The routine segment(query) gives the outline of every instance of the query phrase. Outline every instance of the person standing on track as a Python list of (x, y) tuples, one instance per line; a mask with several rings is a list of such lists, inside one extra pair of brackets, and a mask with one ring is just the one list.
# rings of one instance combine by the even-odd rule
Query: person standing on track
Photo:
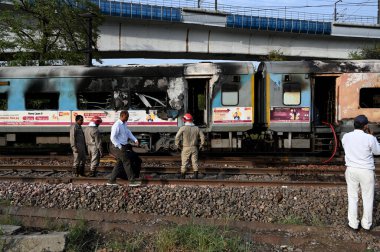
[(97, 173), (97, 169), (99, 165), (100, 159), (103, 155), (101, 136), (98, 128), (101, 123), (102, 123), (102, 119), (98, 116), (94, 116), (91, 120), (88, 126), (85, 130), (85, 138), (89, 155), (91, 160), (90, 171), (89, 177), (96, 177)]
[[(342, 142), (345, 153), (346, 170), (345, 175), (347, 185), (348, 203), (348, 226), (355, 230), (359, 230), (359, 222), (362, 228), (368, 231), (371, 230), (372, 222), (374, 195), (375, 184), (374, 159), (373, 155), (380, 155), (380, 145), (377, 140), (372, 134), (368, 126), (368, 118), (364, 115), (359, 115), (354, 120), (354, 131), (346, 134), (342, 137)], [(361, 190), (363, 205), (363, 215), (361, 221), (358, 220), (358, 202), (359, 186)]]
[(182, 147), (181, 158), (182, 162), (181, 169), (181, 178), (185, 178), (186, 171), (186, 167), (189, 162), (190, 157), (191, 158), (194, 174), (194, 178), (198, 180), (198, 138), (200, 138), (200, 144), (199, 148), (202, 149), (205, 143), (205, 137), (202, 131), (198, 127), (193, 124), (193, 118), (191, 114), (186, 113), (183, 118), (185, 125), (180, 128), (176, 135), (175, 140), (175, 144), (178, 148), (182, 137)]
[(116, 185), (116, 179), (119, 175), (121, 173), (120, 169), (124, 169), (124, 170), (127, 175), (131, 185), (138, 184), (133, 180), (135, 180), (135, 176), (131, 168), (131, 163), (126, 153), (127, 151), (127, 145), (130, 138), (136, 145), (140, 144), (136, 138), (128, 128), (127, 123), (129, 116), (128, 111), (124, 110), (120, 112), (120, 116), (118, 120), (113, 124), (111, 131), (111, 136), (110, 153), (115, 156), (117, 160), (116, 164), (113, 169), (111, 176), (109, 180), (108, 185)]
[(86, 159), (86, 146), (84, 134), (81, 126), (83, 123), (83, 116), (78, 114), (75, 118), (76, 123), (70, 127), (70, 143), (73, 153), (74, 157), (73, 166), (73, 174), (76, 176), (85, 176), (84, 172)]

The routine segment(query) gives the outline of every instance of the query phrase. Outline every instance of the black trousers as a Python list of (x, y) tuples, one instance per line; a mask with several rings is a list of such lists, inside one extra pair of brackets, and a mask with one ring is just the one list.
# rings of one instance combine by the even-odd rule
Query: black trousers
[(125, 172), (129, 180), (134, 180), (135, 178), (134, 173), (131, 168), (131, 164), (129, 159), (126, 153), (126, 147), (122, 145), (122, 149), (120, 149), (116, 147), (111, 143), (110, 144), (110, 153), (115, 156), (117, 161), (112, 171), (110, 179), (110, 182), (115, 182), (117, 177), (119, 177)]

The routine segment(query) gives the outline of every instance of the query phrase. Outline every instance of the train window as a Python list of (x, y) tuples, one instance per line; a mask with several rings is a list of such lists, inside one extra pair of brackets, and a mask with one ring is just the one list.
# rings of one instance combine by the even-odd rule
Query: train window
[(142, 92), (138, 90), (131, 90), (131, 104), (130, 108), (133, 109), (148, 109), (146, 108), (162, 109), (167, 107), (167, 100), (168, 102), (167, 92), (162, 91), (152, 92)]
[(0, 110), (7, 110), (8, 106), (7, 108), (7, 94), (5, 93), (1, 93), (0, 96)]
[(111, 92), (87, 92), (85, 93), (77, 93), (77, 105), (78, 109), (83, 110), (97, 110), (108, 109), (112, 109), (112, 105), (113, 95)]
[(27, 110), (57, 110), (58, 108), (59, 93), (27, 93), (25, 96), (25, 105)]
[(283, 85), (283, 101), (284, 105), (299, 105), (301, 102), (301, 91), (300, 84), (298, 83), (288, 83)]
[(380, 108), (380, 88), (362, 88), (361, 87), (360, 92), (359, 104), (361, 108)]
[(238, 85), (230, 84), (223, 84), (222, 89), (222, 105), (227, 106), (233, 106), (238, 105), (239, 101)]

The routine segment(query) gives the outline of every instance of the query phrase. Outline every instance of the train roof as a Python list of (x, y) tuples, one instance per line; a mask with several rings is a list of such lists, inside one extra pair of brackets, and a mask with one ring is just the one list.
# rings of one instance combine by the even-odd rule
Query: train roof
[(199, 75), (228, 74), (247, 74), (253, 72), (253, 64), (249, 62), (229, 62), (213, 63), (206, 62), (202, 63), (175, 64), (165, 65), (138, 65), (116, 66), (95, 66), (91, 67), (81, 66), (39, 66), (17, 67), (0, 67), (0, 78), (26, 78), (31, 77), (35, 78), (60, 77), (127, 77), (142, 77), (146, 76), (157, 77), (182, 77), (188, 75)]
[(331, 73), (356, 73), (369, 72), (380, 72), (380, 60), (353, 60), (349, 61), (347, 60), (343, 61), (285, 61), (267, 62), (263, 62), (258, 66), (258, 71), (266, 71), (270, 73), (309, 73), (314, 74)]

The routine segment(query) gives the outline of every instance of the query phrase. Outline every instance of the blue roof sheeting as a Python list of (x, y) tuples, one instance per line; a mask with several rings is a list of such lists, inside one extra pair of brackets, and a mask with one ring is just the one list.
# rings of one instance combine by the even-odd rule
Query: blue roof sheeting
[[(331, 22), (313, 21), (293, 19), (266, 17), (241, 15), (237, 14), (227, 14), (227, 20), (226, 27), (233, 28), (250, 29), (271, 31), (316, 34), (331, 35)], [(139, 19), (158, 20), (176, 22), (182, 22), (182, 17), (181, 8), (152, 5), (138, 3), (101, 0), (91, 0), (91, 2), (99, 6), (101, 13), (105, 15), (125, 17), (128, 18)]]
[(317, 34), (331, 35), (331, 22), (310, 21), (306, 20), (302, 20), (279, 18), (265, 17), (253, 16), (249, 16), (229, 14), (227, 17), (227, 27), (234, 28), (252, 29), (269, 31), (292, 32), (296, 33)]
[(179, 8), (160, 6), (151, 5), (135, 3), (128, 3), (116, 1), (98, 0), (91, 0), (91, 2), (99, 6), (101, 13), (105, 15), (125, 17), (129, 18), (144, 19), (158, 20), (171, 21), (181, 21), (181, 9)]

